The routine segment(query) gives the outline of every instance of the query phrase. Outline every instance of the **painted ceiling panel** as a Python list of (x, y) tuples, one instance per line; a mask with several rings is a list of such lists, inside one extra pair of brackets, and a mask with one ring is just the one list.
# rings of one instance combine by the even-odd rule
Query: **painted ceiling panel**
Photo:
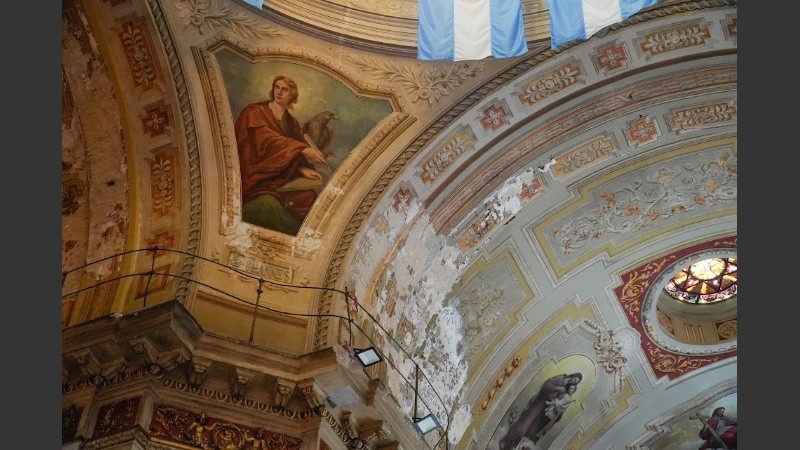
[[(702, 350), (678, 345), (648, 331), (658, 320), (646, 300), (673, 266), (719, 248), (735, 256), (737, 196), (737, 60), (736, 1), (666, 3), (578, 44), (553, 52), (533, 33), (528, 55), (512, 60), (422, 63), (413, 58), (416, 2), (267, 1), (262, 10), (227, 0), (87, 0), (83, 14), (65, 13), (63, 118), (64, 202), (64, 269), (123, 250), (160, 248), (120, 259), (112, 271), (171, 272), (180, 276), (132, 279), (90, 289), (64, 305), (70, 354), (65, 356), (65, 378), (72, 383), (64, 404), (81, 399), (95, 366), (122, 371), (109, 355), (151, 359), (135, 373), (145, 377), (147, 367), (170, 366), (164, 386), (177, 386), (170, 395), (190, 406), (192, 391), (204, 393), (203, 404), (223, 408), (232, 424), (243, 427), (259, 418), (255, 410), (213, 403), (238, 396), (258, 407), (270, 405), (276, 430), (300, 439), (313, 415), (330, 448), (341, 449), (355, 441), (346, 430), (360, 427), (359, 442), (374, 450), (393, 440), (405, 448), (434, 448), (439, 438), (460, 449), (495, 449), (523, 417), (539, 417), (526, 406), (551, 378), (578, 371), (583, 377), (559, 419), (525, 443), (554, 448), (665, 448), (687, 442), (700, 421), (687, 417), (722, 403), (735, 410), (736, 340)], [(267, 101), (276, 74), (294, 77), (300, 95), (290, 112), (303, 124), (323, 109), (336, 113), (330, 170), (295, 233), (244, 221), (236, 119), (246, 104)], [(163, 326), (153, 339), (182, 345), (171, 353), (94, 334), (119, 332), (83, 321), (96, 317), (133, 322), (140, 310), (167, 306), (176, 299), (180, 325)], [(439, 419), (443, 431), (419, 438), (410, 424), (418, 400)], [(352, 347), (376, 345), (385, 362), (365, 372), (351, 360)], [(525, 1), (526, 27), (540, 27), (543, 2)], [(95, 49), (73, 30), (81, 24), (98, 43)], [(122, 210), (111, 208), (100, 198), (117, 198)], [(95, 283), (77, 275), (69, 287)], [(91, 91), (102, 95), (99, 103), (88, 102)]]

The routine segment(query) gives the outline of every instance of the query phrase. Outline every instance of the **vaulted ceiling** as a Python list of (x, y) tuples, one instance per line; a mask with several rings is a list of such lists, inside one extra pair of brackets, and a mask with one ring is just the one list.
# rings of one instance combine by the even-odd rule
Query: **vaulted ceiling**
[[(146, 355), (172, 368), (189, 360), (246, 375), (263, 372), (265, 391), (291, 385), (282, 407), (306, 412), (320, 406), (302, 389), (312, 386), (326, 403), (332, 418), (347, 410), (358, 420), (377, 416), (402, 449), (433, 447), (441, 436), (416, 437), (410, 424), (417, 399), (439, 419), (452, 449), (496, 449), (502, 433), (548, 376), (578, 369), (584, 376), (575, 404), (538, 445), (553, 448), (667, 448), (685, 417), (737, 392), (736, 296), (719, 305), (672, 306), (662, 287), (682, 268), (707, 257), (737, 257), (737, 1), (666, 1), (583, 41), (554, 50), (548, 46), (546, 1), (523, 1), (529, 52), (517, 58), (454, 62), (415, 60), (416, 0), (265, 0), (262, 10), (237, 0), (65, 0), (63, 4), (62, 237), (64, 356), (64, 382), (68, 393), (92, 372), (84, 370), (87, 352), (94, 354), (98, 369)], [(332, 127), (339, 139), (331, 174), (295, 236), (243, 221), (234, 123), (244, 102), (265, 100), (273, 75), (286, 72), (298, 80), (300, 98), (294, 110), (299, 118), (330, 108), (339, 115)], [(349, 347), (376, 346), (387, 361), (366, 371), (380, 381), (374, 405), (365, 393), (373, 383), (349, 361)], [(134, 341), (151, 323), (133, 317), (177, 302), (177, 326), (165, 324), (151, 344)], [(88, 335), (114, 332), (133, 326), (123, 350)], [(408, 385), (418, 367), (422, 375), (418, 397)], [(700, 444), (681, 434), (690, 449)], [(253, 314), (254, 302), (269, 309)], [(231, 375), (218, 368), (219, 381)], [(158, 246), (159, 252), (133, 251)]]

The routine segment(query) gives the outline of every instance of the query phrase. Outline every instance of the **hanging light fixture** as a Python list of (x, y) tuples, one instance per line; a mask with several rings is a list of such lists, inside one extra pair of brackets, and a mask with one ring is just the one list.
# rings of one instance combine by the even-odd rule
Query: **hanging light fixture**
[(354, 349), (354, 353), (356, 357), (359, 361), (365, 368), (377, 363), (381, 362), (383, 359), (374, 347), (369, 347), (365, 349)]
[(418, 432), (423, 435), (439, 427), (440, 425), (436, 419), (433, 414), (429, 414), (422, 418), (413, 418), (414, 425)]
[(440, 426), (438, 422), (431, 412), (422, 418), (418, 417), (418, 407), (417, 403), (419, 394), (418, 388), (419, 376), (420, 378), (419, 366), (415, 366), (415, 384), (414, 391), (415, 395), (414, 402), (414, 414), (412, 420), (416, 429), (420, 434), (424, 435)]

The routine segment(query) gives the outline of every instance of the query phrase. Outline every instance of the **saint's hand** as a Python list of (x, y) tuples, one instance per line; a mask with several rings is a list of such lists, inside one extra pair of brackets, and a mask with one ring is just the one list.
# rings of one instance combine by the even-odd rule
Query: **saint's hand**
[(308, 147), (301, 151), (301, 153), (310, 163), (315, 164), (327, 164), (324, 155), (318, 150), (311, 147)]
[(312, 168), (306, 167), (300, 167), (299, 170), (300, 174), (304, 177), (309, 179), (322, 181), (323, 179), (322, 175), (318, 172)]

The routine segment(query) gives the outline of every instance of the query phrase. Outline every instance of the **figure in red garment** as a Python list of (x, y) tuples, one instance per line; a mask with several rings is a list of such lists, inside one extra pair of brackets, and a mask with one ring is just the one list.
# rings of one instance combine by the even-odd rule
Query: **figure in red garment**
[(713, 410), (711, 417), (707, 419), (706, 424), (699, 433), (699, 437), (705, 441), (697, 450), (717, 449), (722, 448), (733, 449), (737, 449), (737, 433), (738, 427), (736, 417), (725, 416), (725, 407), (718, 407)]
[[(299, 121), (289, 112), (299, 96), (297, 85), (292, 79), (283, 75), (278, 75), (273, 80), (269, 101), (250, 104), (242, 110), (235, 124), (235, 134), (237, 143), (241, 175), (242, 217), (243, 221), (290, 234), (295, 235), (317, 197), (316, 191), (308, 186), (322, 186), (323, 176), (315, 169), (314, 164), (326, 164), (324, 154), (306, 142)], [(300, 187), (290, 188), (286, 185), (291, 182)], [(296, 183), (303, 178), (307, 183)]]

